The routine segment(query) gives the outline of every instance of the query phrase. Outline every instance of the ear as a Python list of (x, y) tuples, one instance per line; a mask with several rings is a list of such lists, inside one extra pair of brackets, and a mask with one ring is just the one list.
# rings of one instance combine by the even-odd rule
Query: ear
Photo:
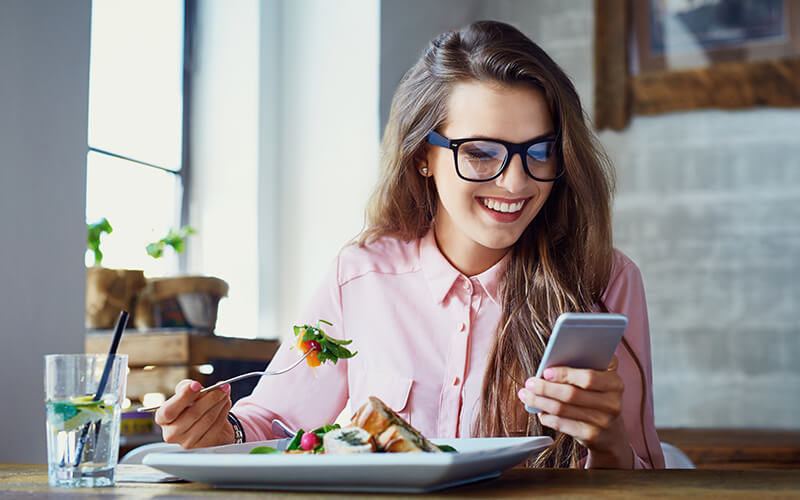
[(429, 172), (428, 164), (427, 160), (423, 160), (418, 163), (417, 168), (418, 172), (424, 177), (430, 177), (431, 174)]

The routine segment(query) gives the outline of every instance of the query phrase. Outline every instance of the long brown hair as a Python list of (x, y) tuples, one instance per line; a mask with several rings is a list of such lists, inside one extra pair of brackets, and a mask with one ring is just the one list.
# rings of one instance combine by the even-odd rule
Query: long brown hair
[(587, 126), (577, 92), (566, 74), (543, 50), (511, 25), (483, 20), (456, 31), (446, 32), (433, 40), (417, 63), (404, 76), (393, 98), (389, 119), (382, 142), (382, 171), (367, 208), (366, 227), (357, 240), (360, 245), (388, 235), (407, 240), (421, 238), (429, 229), (436, 214), (437, 200), (435, 185), (419, 174), (416, 168), (426, 151), (426, 135), (446, 122), (449, 91), (456, 83), (468, 81), (530, 86), (543, 94), (560, 141), (558, 154), (565, 173), (554, 185), (546, 203), (515, 244), (502, 280), (502, 314), (487, 366), (474, 434), (485, 436), (550, 435), (556, 442), (536, 459), (534, 466), (576, 466), (583, 451), (572, 437), (542, 427), (537, 418), (525, 412), (516, 395), (526, 378), (535, 372), (556, 319), (561, 313), (593, 310), (600, 301), (611, 275), (612, 249), (610, 204), (615, 180), (610, 163)]

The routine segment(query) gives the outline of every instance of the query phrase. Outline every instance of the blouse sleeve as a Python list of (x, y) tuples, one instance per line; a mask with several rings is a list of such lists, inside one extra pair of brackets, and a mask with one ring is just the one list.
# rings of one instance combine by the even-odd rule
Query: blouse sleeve
[(629, 320), (623, 339), (616, 351), (619, 362), (618, 370), (624, 382), (623, 404), (622, 413), (628, 439), (635, 456), (635, 468), (664, 468), (664, 459), (654, 421), (654, 406), (652, 384), (652, 363), (648, 319), (644, 287), (640, 271), (634, 263), (619, 251), (615, 251), (614, 262), (611, 279), (603, 297), (604, 304), (610, 312), (624, 314)]
[[(232, 409), (241, 422), (248, 441), (256, 441), (276, 438), (271, 429), (273, 420), (277, 418), (293, 429), (312, 429), (334, 421), (344, 407), (348, 397), (347, 360), (340, 360), (335, 364), (327, 362), (314, 369), (304, 362), (287, 373), (279, 376), (265, 376), (261, 378), (251, 395), (239, 400)], [(346, 338), (343, 326), (341, 296), (338, 276), (339, 258), (337, 258), (328, 274), (313, 296), (298, 323), (315, 325), (318, 319), (329, 321), (333, 326), (323, 325), (326, 334), (336, 338)], [(269, 365), (269, 369), (281, 369), (290, 365), (297, 360), (299, 352), (291, 341), (286, 341), (279, 348)]]

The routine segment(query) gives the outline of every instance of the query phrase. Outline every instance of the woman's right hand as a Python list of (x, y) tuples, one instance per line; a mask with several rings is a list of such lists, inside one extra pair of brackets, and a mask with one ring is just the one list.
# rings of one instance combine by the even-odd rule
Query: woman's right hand
[(230, 385), (226, 384), (217, 389), (201, 394), (202, 385), (198, 382), (186, 379), (176, 385), (175, 394), (166, 401), (155, 413), (155, 423), (161, 427), (164, 441), (168, 443), (176, 443), (185, 449), (230, 444), (235, 441), (233, 430), (226, 417), (231, 407)]

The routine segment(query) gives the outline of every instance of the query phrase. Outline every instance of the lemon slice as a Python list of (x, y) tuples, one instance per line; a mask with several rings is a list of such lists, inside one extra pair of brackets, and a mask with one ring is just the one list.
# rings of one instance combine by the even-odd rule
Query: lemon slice
[(94, 401), (92, 396), (83, 396), (79, 397), (73, 397), (68, 400), (52, 401), (47, 402), (48, 423), (57, 431), (65, 431), (70, 432), (90, 422), (95, 421), (105, 422), (110, 421), (113, 415), (113, 407), (107, 404), (103, 401)]

